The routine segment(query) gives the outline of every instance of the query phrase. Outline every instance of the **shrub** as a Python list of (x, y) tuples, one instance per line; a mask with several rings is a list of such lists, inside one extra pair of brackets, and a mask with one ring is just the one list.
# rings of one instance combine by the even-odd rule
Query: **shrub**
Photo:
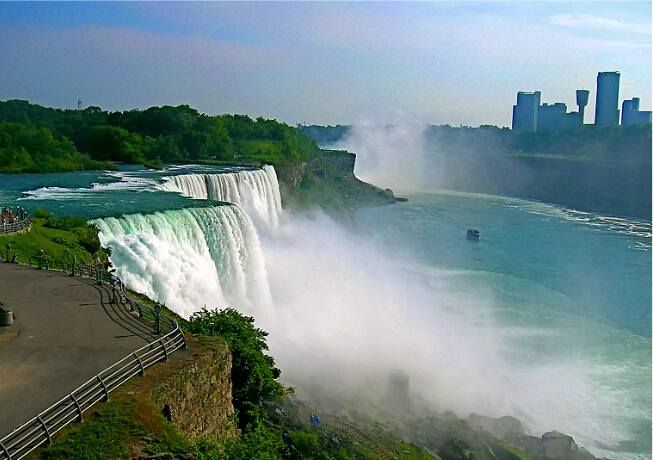
[(47, 219), (52, 217), (50, 213), (47, 211), (43, 209), (39, 208), (37, 208), (34, 213), (34, 217), (43, 219)]
[(244, 316), (234, 309), (228, 308), (223, 310), (203, 310), (195, 313), (190, 317), (189, 328), (191, 333), (223, 338), (231, 351), (233, 363), (232, 368), (233, 403), (238, 415), (240, 429), (246, 429), (251, 422), (259, 422), (264, 416), (264, 412), (260, 407), (260, 403), (265, 400), (281, 397), (284, 393), (284, 388), (277, 380), (280, 375), (281, 371), (274, 366), (274, 359), (263, 352), (268, 349), (265, 338), (269, 333), (254, 327), (254, 318)]

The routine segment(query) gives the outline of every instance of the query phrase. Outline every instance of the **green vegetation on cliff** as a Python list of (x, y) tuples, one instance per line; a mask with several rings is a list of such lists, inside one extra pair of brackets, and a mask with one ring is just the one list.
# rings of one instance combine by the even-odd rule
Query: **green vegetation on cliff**
[(188, 330), (194, 334), (221, 338), (226, 342), (232, 355), (233, 365), (232, 369), (233, 397), (233, 404), (237, 414), (239, 427), (244, 430), (251, 429), (250, 424), (260, 424), (265, 415), (260, 406), (264, 400), (277, 399), (284, 395), (285, 389), (277, 380), (282, 372), (275, 367), (273, 358), (265, 353), (268, 349), (265, 337), (269, 334), (254, 326), (254, 318), (243, 315), (231, 308), (222, 310), (208, 310), (204, 309), (192, 315), (188, 323)]

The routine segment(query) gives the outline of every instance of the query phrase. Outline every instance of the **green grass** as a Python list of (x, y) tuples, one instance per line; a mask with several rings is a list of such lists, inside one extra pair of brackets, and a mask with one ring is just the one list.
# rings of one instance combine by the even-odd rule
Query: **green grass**
[(140, 423), (136, 421), (134, 408), (124, 402), (116, 401), (107, 403), (95, 412), (77, 429), (71, 431), (68, 435), (55, 439), (52, 445), (44, 449), (39, 457), (44, 460), (56, 460), (60, 459), (73, 460), (85, 460), (89, 459), (102, 460), (128, 459), (128, 451), (124, 441), (131, 436), (139, 436), (145, 434), (143, 427)]
[(100, 253), (100, 259), (104, 253), (100, 248), (95, 229), (87, 227), (84, 222), (81, 226), (73, 226), (68, 229), (46, 227), (48, 219), (33, 217), (30, 231), (19, 234), (0, 237), (0, 248), (6, 251), (6, 244), (10, 244), (10, 253), (16, 253), (26, 258), (27, 255), (36, 255), (40, 250), (44, 250), (44, 255), (50, 259), (58, 259), (63, 258), (70, 262), (75, 254), (79, 263), (91, 263), (94, 255), (88, 249), (94, 249)]

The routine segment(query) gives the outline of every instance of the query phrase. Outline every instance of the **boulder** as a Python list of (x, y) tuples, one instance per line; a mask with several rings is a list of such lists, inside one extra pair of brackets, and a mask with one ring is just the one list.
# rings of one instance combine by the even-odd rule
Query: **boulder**
[(542, 441), (546, 457), (552, 459), (558, 459), (566, 456), (570, 453), (578, 451), (578, 447), (572, 437), (556, 431), (546, 432), (542, 437)]

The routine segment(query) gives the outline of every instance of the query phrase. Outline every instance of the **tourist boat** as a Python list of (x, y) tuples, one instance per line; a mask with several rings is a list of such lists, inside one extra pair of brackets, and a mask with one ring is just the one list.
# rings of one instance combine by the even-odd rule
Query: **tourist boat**
[(478, 230), (474, 229), (468, 229), (467, 232), (467, 237), (468, 239), (477, 240), (480, 238), (480, 233)]

